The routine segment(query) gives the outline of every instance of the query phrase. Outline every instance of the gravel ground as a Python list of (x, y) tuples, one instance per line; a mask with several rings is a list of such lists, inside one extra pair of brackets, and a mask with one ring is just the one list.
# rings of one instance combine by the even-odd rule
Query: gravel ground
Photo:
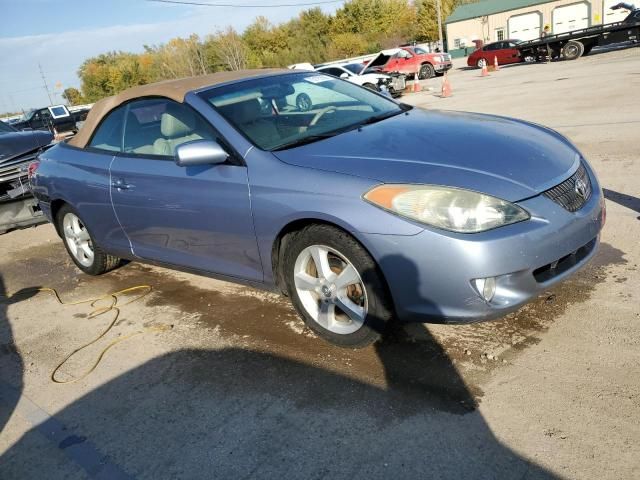
[[(454, 94), (449, 98), (439, 98), (441, 78), (424, 82), (434, 90), (406, 96), (403, 101), (428, 109), (454, 109), (514, 116), (554, 127), (570, 138), (593, 164), (606, 190), (608, 217), (598, 257), (577, 275), (504, 320), (468, 326), (409, 325), (372, 348), (354, 351), (328, 346), (307, 330), (286, 301), (277, 296), (213, 280), (132, 263), (99, 278), (89, 278), (75, 270), (50, 224), (0, 236), (0, 293), (23, 292), (0, 305), (0, 478), (283, 478), (537, 478), (616, 479), (640, 477), (640, 304), (637, 291), (640, 284), (640, 174), (638, 134), (640, 126), (640, 48), (593, 54), (579, 61), (505, 67), (483, 79), (477, 70), (456, 69), (449, 75)], [(50, 294), (33, 292), (33, 287), (54, 287), (66, 301), (95, 297), (136, 285), (151, 285), (154, 292), (122, 308), (113, 329), (99, 342), (74, 356), (57, 374), (62, 381), (78, 378), (112, 340), (143, 332), (114, 346), (90, 375), (74, 383), (53, 384), (49, 374), (73, 349), (98, 335), (113, 318), (114, 310), (90, 319), (90, 305), (59, 305)]]

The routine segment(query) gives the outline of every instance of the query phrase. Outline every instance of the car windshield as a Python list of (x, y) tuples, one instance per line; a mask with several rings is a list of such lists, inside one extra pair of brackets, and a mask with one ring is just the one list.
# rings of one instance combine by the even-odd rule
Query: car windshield
[(315, 72), (311, 73), (296, 73), (266, 77), (213, 88), (200, 93), (223, 117), (255, 145), (264, 150), (281, 150), (320, 140), (402, 113), (404, 109), (396, 103), (379, 94), (340, 79)]
[(352, 63), (352, 64), (343, 65), (343, 69), (344, 68), (350, 71), (355, 74), (360, 74), (362, 71), (364, 66), (365, 65), (356, 63)]

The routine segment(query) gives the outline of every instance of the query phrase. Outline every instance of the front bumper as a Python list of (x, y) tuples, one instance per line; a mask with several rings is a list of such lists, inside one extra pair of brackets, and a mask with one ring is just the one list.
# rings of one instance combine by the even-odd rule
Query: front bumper
[[(594, 190), (590, 200), (577, 212), (571, 213), (542, 195), (520, 202), (532, 215), (530, 220), (479, 234), (466, 235), (427, 229), (414, 236), (400, 236), (365, 234), (363, 241), (377, 260), (388, 283), (399, 320), (438, 323), (469, 323), (501, 317), (517, 309), (551, 286), (573, 274), (590, 260), (597, 251), (600, 231), (604, 221), (604, 199), (595, 178), (591, 173)], [(490, 302), (485, 301), (473, 286), (473, 279), (496, 277), (496, 294)]]
[(0, 203), (0, 234), (3, 234), (10, 230), (46, 223), (47, 219), (39, 207), (36, 199), (32, 197), (27, 197), (12, 202)]
[(448, 61), (450, 62), (445, 62), (437, 64), (434, 65), (434, 70), (439, 73), (442, 73), (447, 71), (451, 69), (452, 67), (452, 62)]

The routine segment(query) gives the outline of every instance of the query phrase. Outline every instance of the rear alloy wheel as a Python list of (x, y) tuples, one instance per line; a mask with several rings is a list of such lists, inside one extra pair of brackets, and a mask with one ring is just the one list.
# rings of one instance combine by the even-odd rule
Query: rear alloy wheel
[(486, 66), (487, 66), (487, 61), (483, 58), (482, 58), (478, 60), (476, 64), (478, 68), (482, 69), (483, 68)]
[(562, 49), (562, 53), (563, 57), (567, 60), (573, 60), (577, 59), (583, 55), (585, 48), (581, 42), (577, 41), (568, 41)]
[(392, 315), (389, 298), (383, 278), (375, 262), (359, 243), (345, 232), (327, 225), (313, 225), (295, 234), (288, 244), (284, 259), (285, 276), (289, 295), (293, 304), (309, 328), (331, 343), (347, 347), (364, 347), (378, 340)]
[(58, 230), (62, 236), (66, 250), (71, 258), (79, 269), (90, 275), (99, 275), (108, 271), (114, 268), (120, 263), (120, 259), (106, 253), (96, 244), (94, 239), (85, 225), (76, 212), (71, 209), (67, 204), (59, 210), (56, 220)]
[(418, 78), (421, 80), (429, 79), (435, 76), (435, 71), (434, 67), (430, 64), (425, 64), (420, 67)]

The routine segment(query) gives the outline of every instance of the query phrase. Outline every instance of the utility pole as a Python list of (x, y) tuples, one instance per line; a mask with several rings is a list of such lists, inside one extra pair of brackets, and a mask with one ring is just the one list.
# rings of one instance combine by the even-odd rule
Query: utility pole
[(45, 76), (44, 75), (40, 62), (38, 65), (42, 80), (43, 80), (45, 90), (46, 90), (49, 100), (49, 105), (53, 105), (53, 101), (52, 101), (50, 92), (49, 91)]
[(439, 47), (441, 52), (444, 52), (445, 50), (443, 42), (442, 18), (441, 7), (441, 0), (436, 0), (437, 14), (438, 23), (439, 39)]

